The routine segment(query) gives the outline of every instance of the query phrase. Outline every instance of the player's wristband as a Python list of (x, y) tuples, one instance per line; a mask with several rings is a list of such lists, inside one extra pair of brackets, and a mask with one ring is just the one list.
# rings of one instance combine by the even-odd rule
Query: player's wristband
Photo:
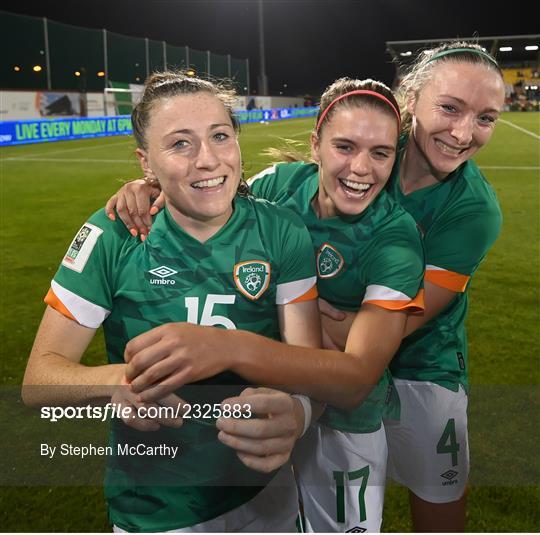
[(307, 396), (298, 394), (292, 394), (292, 396), (300, 402), (303, 408), (304, 412), (304, 425), (303, 430), (300, 437), (304, 435), (311, 423), (312, 415), (312, 407), (310, 399)]

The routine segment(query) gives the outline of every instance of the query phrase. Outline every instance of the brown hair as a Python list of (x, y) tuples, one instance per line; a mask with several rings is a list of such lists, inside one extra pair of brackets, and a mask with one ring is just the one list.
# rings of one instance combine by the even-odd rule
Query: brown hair
[[(214, 96), (220, 100), (228, 113), (235, 132), (239, 133), (239, 124), (232, 109), (236, 98), (236, 91), (222, 82), (214, 82), (187, 75), (181, 71), (162, 71), (151, 74), (145, 81), (142, 97), (132, 110), (131, 117), (134, 138), (139, 148), (147, 150), (147, 141), (145, 136), (150, 120), (151, 111), (160, 100), (182, 95), (189, 95), (204, 92)], [(249, 188), (242, 177), (237, 193), (244, 195), (249, 194)]]
[[(322, 132), (325, 125), (329, 122), (336, 111), (343, 108), (360, 107), (369, 107), (377, 109), (397, 119), (396, 113), (399, 113), (399, 107), (396, 99), (393, 93), (386, 85), (381, 82), (370, 79), (359, 80), (344, 77), (337, 80), (327, 87), (322, 95), (320, 103), (320, 108), (317, 117), (316, 124), (319, 124), (322, 114), (326, 112), (319, 127), (318, 134)], [(380, 95), (392, 103), (390, 104), (374, 95), (366, 94), (353, 94), (335, 103), (327, 111), (328, 106), (338, 98), (346, 94), (358, 90), (362, 90), (371, 91)]]
[(150, 112), (158, 101), (180, 95), (185, 95), (205, 92), (215, 96), (222, 102), (228, 112), (235, 131), (238, 131), (238, 123), (233, 113), (233, 105), (236, 95), (234, 90), (223, 85), (187, 75), (182, 72), (170, 71), (154, 72), (145, 80), (143, 95), (132, 111), (131, 117), (133, 129), (133, 134), (139, 148), (146, 149), (147, 145), (145, 137), (146, 130), (150, 121)]
[(412, 123), (412, 116), (406, 108), (407, 101), (411, 95), (417, 97), (426, 84), (431, 80), (433, 68), (440, 63), (467, 63), (483, 65), (503, 77), (502, 72), (495, 58), (487, 52), (483, 50), (481, 46), (475, 43), (462, 41), (446, 42), (437, 47), (425, 50), (419, 54), (416, 60), (409, 68), (400, 83), (398, 91), (398, 98), (402, 107), (403, 131), (410, 131)]
[[(327, 87), (321, 97), (319, 111), (315, 122), (319, 127), (316, 134), (320, 137), (326, 124), (330, 122), (338, 109), (357, 107), (370, 107), (382, 111), (397, 120), (399, 129), (399, 106), (393, 93), (384, 83), (370, 79), (361, 80), (344, 77), (337, 80)], [(287, 146), (283, 149), (270, 149), (264, 152), (271, 156), (277, 161), (284, 161), (288, 162), (299, 161), (313, 162), (312, 158), (298, 150), (297, 144), (285, 139)], [(358, 90), (372, 91), (382, 96), (390, 102), (390, 104), (375, 95), (365, 94), (352, 94), (336, 102), (327, 110), (328, 106), (337, 99), (346, 94)]]

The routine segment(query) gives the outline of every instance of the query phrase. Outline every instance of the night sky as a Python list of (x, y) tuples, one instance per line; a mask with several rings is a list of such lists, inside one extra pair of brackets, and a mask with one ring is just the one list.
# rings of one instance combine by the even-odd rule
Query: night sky
[[(504, 35), (539, 34), (540, 28), (535, 1), (521, 0), (510, 3), (504, 8), (498, 8), (495, 1), (463, 0), (448, 1), (420, 0), (264, 0), (264, 20), (266, 51), (266, 71), (269, 81), (270, 93), (275, 95), (282, 91), (289, 95), (319, 94), (321, 89), (336, 78), (346, 75), (362, 78), (373, 77), (390, 84), (393, 80), (394, 68), (385, 49), (385, 41)], [(259, 50), (257, 0), (75, 0), (51, 1), (43, 0), (38, 3), (4, 1), (2, 9), (18, 13), (49, 18), (60, 22), (93, 28), (103, 28), (127, 35), (167, 41), (171, 44), (231, 55), (237, 58), (250, 58), (251, 88), (256, 88), (259, 69)]]

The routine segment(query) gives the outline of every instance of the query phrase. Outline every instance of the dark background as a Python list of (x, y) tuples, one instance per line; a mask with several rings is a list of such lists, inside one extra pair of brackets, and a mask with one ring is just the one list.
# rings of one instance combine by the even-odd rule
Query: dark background
[[(470, 0), (439, 1), (435, 0), (263, 0), (266, 53), (266, 70), (269, 81), (270, 94), (319, 94), (322, 88), (339, 76), (374, 77), (391, 85), (395, 70), (389, 54), (385, 52), (385, 41), (428, 39), (486, 37), (500, 35), (540, 34), (537, 2), (531, 0), (508, 2), (499, 7), (499, 2)], [(103, 28), (130, 36), (164, 40), (171, 44), (231, 55), (237, 58), (250, 58), (251, 88), (256, 89), (259, 70), (259, 49), (257, 0), (91, 0), (25, 2), (3, 1), (2, 10), (48, 18), (64, 23), (93, 28)]]

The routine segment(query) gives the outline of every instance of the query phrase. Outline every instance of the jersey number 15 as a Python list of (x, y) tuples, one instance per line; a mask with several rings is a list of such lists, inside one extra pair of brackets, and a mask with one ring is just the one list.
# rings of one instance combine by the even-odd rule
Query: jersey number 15
[(189, 323), (210, 326), (222, 326), (228, 329), (236, 329), (235, 325), (228, 317), (217, 315), (213, 315), (213, 309), (216, 304), (232, 305), (235, 301), (236, 295), (230, 295), (208, 294), (203, 307), (202, 314), (199, 322), (199, 297), (185, 297), (185, 305), (187, 309), (187, 322)]

